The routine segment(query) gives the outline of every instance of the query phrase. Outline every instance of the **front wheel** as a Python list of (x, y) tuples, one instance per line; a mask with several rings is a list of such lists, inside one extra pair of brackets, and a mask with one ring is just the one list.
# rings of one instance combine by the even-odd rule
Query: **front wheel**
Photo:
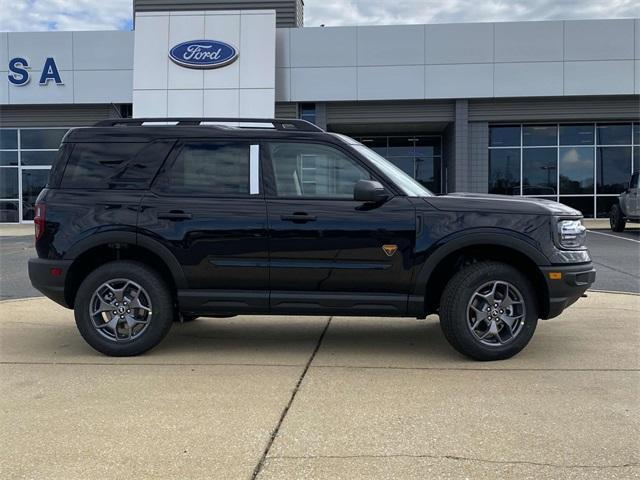
[(619, 205), (613, 205), (610, 212), (610, 218), (609, 216), (611, 230), (615, 232), (623, 232), (626, 225), (626, 221)]
[(76, 325), (82, 336), (95, 350), (110, 356), (131, 356), (140, 354), (156, 346), (167, 334), (173, 322), (173, 299), (166, 283), (159, 274), (142, 263), (131, 261), (113, 261), (99, 267), (88, 275), (79, 288), (74, 307)]
[(450, 344), (461, 353), (474, 359), (483, 361), (507, 359), (521, 351), (528, 343), (532, 337), (537, 325), (538, 317), (537, 299), (532, 286), (523, 274), (511, 266), (503, 263), (487, 261), (470, 265), (457, 272), (447, 284), (441, 298), (440, 309), (440, 321), (443, 332)]

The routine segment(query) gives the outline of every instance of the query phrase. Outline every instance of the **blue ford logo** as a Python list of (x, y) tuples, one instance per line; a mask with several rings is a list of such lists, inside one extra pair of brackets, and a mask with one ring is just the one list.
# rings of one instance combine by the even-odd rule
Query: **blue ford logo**
[(212, 40), (193, 40), (178, 44), (170, 50), (169, 55), (172, 61), (179, 65), (190, 68), (205, 69), (218, 68), (229, 64), (235, 61), (238, 56), (236, 48), (226, 43)]

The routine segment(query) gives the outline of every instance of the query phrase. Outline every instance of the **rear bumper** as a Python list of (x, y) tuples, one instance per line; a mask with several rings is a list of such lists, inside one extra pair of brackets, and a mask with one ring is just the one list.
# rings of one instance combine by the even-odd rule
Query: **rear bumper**
[[(542, 317), (548, 319), (558, 316), (566, 308), (578, 300), (590, 286), (595, 282), (596, 272), (591, 262), (585, 264), (562, 266), (540, 267), (546, 282), (549, 295), (549, 299), (548, 312)], [(561, 273), (561, 278), (551, 280), (549, 274), (552, 272)]]
[[(68, 260), (54, 260), (33, 258), (28, 261), (29, 278), (33, 286), (43, 294), (57, 303), (65, 307), (70, 308), (65, 299), (65, 282), (68, 271), (72, 261)], [(54, 275), (51, 273), (52, 269), (60, 269), (60, 275)]]

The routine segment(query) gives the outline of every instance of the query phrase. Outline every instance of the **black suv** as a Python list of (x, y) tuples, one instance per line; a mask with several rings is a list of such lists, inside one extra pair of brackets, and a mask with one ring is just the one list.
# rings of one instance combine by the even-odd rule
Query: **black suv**
[(37, 258), (28, 262), (32, 285), (59, 304), (74, 309), (78, 329), (89, 345), (103, 353), (116, 356), (137, 355), (159, 344), (175, 320), (243, 314), (354, 315), (421, 318), (436, 312), (447, 340), (459, 351), (478, 360), (506, 359), (523, 349), (532, 337), (539, 318), (554, 318), (583, 294), (595, 279), (579, 211), (548, 200), (477, 194), (436, 196), (388, 161), (349, 137), (328, 133), (302, 120), (230, 119), (131, 119), (99, 122), (95, 127), (71, 129), (63, 140), (47, 184), (37, 200), (35, 221)]

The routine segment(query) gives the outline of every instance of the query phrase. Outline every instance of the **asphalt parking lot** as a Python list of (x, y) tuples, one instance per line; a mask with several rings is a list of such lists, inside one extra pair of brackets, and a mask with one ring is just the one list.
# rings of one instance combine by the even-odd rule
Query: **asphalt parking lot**
[(589, 230), (587, 238), (588, 246), (598, 274), (593, 289), (599, 290), (640, 293), (640, 229), (628, 230), (618, 233), (603, 229)]
[[(516, 357), (503, 362), (477, 363), (460, 356), (447, 345), (434, 315), (426, 320), (334, 317), (238, 317), (227, 319), (200, 319), (188, 324), (175, 324), (166, 340), (150, 353), (134, 358), (109, 358), (92, 351), (77, 334), (72, 313), (43, 298), (15, 299), (39, 294), (28, 286), (24, 261), (32, 254), (32, 236), (1, 238), (0, 283), (4, 300), (0, 302), (0, 429), (3, 448), (0, 457), (0, 478), (15, 479), (253, 479), (369, 479), (373, 478), (528, 479), (614, 479), (640, 478), (640, 360), (639, 295), (592, 292), (556, 319), (541, 323), (529, 346)], [(597, 290), (640, 291), (640, 240), (636, 231), (612, 237), (607, 230), (589, 232), (588, 241), (598, 272)]]

